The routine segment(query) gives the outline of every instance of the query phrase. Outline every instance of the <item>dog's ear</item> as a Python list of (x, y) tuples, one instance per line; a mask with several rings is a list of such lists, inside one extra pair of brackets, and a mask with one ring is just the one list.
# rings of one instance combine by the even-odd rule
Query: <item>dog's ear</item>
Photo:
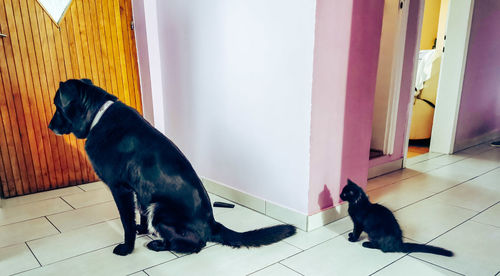
[(74, 80), (69, 80), (65, 82), (60, 82), (60, 86), (58, 90), (60, 105), (62, 108), (66, 107), (74, 100), (78, 97), (80, 86), (78, 82)]
[(347, 184), (350, 185), (356, 185), (352, 180), (348, 179), (347, 180)]
[(80, 80), (81, 82), (91, 85), (93, 85), (92, 81), (89, 79), (84, 78)]

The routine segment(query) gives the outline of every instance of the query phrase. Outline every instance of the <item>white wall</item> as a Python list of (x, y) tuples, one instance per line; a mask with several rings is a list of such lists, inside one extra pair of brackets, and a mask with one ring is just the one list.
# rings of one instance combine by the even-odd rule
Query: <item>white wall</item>
[(315, 13), (315, 1), (291, 0), (257, 0), (253, 1), (239, 0), (158, 0), (156, 4), (158, 19), (158, 36), (163, 90), (166, 134), (175, 142), (191, 161), (198, 174), (253, 195), (306, 214), (308, 197), (311, 97)]

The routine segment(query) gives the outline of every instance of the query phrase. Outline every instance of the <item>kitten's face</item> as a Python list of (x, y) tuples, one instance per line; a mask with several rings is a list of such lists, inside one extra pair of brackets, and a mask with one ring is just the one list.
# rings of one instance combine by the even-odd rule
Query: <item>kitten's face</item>
[(359, 186), (358, 186), (354, 183), (352, 181), (348, 180), (348, 184), (344, 187), (340, 195), (340, 198), (345, 201), (351, 202), (355, 202), (359, 199), (361, 195)]

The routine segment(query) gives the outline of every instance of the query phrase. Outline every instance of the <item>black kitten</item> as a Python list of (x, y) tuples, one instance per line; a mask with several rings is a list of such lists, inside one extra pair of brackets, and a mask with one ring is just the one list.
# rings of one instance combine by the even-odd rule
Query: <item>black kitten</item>
[(406, 253), (417, 252), (431, 253), (446, 256), (454, 256), (451, 251), (441, 248), (423, 244), (409, 243), (404, 243), (402, 239), (402, 232), (396, 219), (390, 210), (382, 205), (370, 203), (369, 199), (362, 189), (349, 179), (348, 184), (344, 187), (340, 196), (341, 199), (349, 202), (348, 212), (353, 222), (354, 226), (353, 232), (349, 234), (349, 241), (354, 242), (358, 240), (362, 230), (368, 234), (369, 241), (362, 244), (366, 248), (380, 249), (384, 252), (402, 252)]

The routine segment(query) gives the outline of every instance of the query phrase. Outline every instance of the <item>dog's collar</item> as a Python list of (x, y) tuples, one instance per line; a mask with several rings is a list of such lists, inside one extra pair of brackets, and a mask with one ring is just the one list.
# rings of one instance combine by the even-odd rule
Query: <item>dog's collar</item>
[(105, 112), (114, 102), (109, 100), (103, 104), (98, 111), (93, 120), (89, 131), (96, 125), (102, 116)]

